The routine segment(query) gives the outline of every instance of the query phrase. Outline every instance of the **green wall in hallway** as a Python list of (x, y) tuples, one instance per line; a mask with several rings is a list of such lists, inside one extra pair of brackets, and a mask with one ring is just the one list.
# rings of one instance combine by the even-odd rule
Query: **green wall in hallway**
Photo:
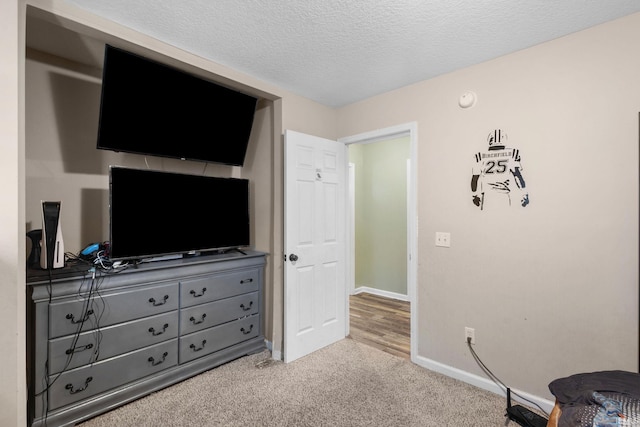
[(407, 295), (407, 161), (410, 156), (410, 146), (408, 136), (390, 140), (366, 144), (354, 144), (349, 147), (349, 160), (355, 167), (355, 288), (368, 287), (403, 295)]

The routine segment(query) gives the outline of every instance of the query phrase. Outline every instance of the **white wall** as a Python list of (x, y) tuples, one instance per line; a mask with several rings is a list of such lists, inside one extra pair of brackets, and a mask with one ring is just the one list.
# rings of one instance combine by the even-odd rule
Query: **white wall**
[(0, 332), (0, 348), (4, 349), (0, 355), (0, 383), (4, 385), (0, 390), (0, 426), (23, 426), (26, 422), (25, 351), (25, 270), (24, 207), (23, 209), (24, 179), (22, 172), (24, 165), (24, 150), (21, 143), (24, 137), (22, 128), (21, 95), (24, 90), (23, 80), (20, 74), (22, 67), (20, 57), (24, 55), (24, 26), (20, 24), (25, 15), (17, 2), (4, 2), (0, 16), (0, 94), (0, 170), (0, 203), (2, 207), (0, 211), (0, 310), (0, 322), (3, 326)]
[[(547, 385), (554, 378), (580, 372), (611, 369), (638, 370), (638, 113), (640, 109), (640, 56), (636, 45), (640, 39), (640, 13), (463, 70), (388, 93), (339, 109), (339, 136), (346, 136), (416, 120), (418, 124), (419, 267), (417, 296), (418, 324), (418, 353), (424, 364), (439, 365), (484, 377), (464, 343), (464, 326), (475, 327), (478, 354), (494, 373), (510, 386), (550, 399)], [(509, 145), (520, 149), (531, 202), (526, 208), (517, 206), (480, 211), (471, 201), (470, 180), (474, 152), (486, 149), (488, 132), (499, 127), (509, 134)], [(457, 98), (466, 90), (476, 91), (479, 103), (469, 109), (460, 109)], [(437, 248), (434, 244), (435, 231), (451, 232), (451, 248)]]

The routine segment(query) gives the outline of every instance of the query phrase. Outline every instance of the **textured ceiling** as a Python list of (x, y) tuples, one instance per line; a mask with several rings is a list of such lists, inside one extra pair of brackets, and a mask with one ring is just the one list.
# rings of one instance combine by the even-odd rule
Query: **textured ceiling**
[(634, 0), (270, 0), (66, 0), (77, 6), (170, 44), (326, 105), (336, 107), (504, 55), (611, 20), (640, 11), (640, 1)]

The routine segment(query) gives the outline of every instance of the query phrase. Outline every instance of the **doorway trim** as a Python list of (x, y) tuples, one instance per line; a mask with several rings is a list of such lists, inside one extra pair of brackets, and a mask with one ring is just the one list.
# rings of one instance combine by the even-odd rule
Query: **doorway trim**
[[(410, 304), (410, 345), (411, 361), (415, 363), (418, 345), (417, 320), (417, 262), (418, 256), (417, 245), (417, 142), (417, 122), (406, 123), (337, 139), (346, 145), (371, 143), (408, 136), (410, 145), (410, 153), (408, 177), (409, 185), (408, 191), (407, 236), (408, 255), (407, 260), (407, 291)], [(352, 253), (355, 246), (353, 230), (347, 230), (347, 247), (350, 252), (347, 258), (351, 264), (346, 268), (349, 272), (353, 271), (352, 258)], [(347, 291), (346, 319), (349, 319), (349, 307), (348, 300), (350, 291), (354, 286), (353, 277), (350, 272), (346, 280), (349, 281), (346, 287)], [(347, 157), (344, 165), (347, 177), (349, 172), (349, 162)], [(346, 321), (346, 335), (349, 333), (349, 321)], [(351, 182), (348, 183), (347, 196), (351, 191)], [(346, 224), (349, 228), (349, 220)]]

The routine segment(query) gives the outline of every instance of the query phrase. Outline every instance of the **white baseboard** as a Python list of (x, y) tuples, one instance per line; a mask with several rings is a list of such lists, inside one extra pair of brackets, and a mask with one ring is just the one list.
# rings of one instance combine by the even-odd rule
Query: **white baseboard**
[(283, 360), (283, 356), (280, 350), (273, 350), (273, 344), (270, 340), (265, 340), (266, 348), (270, 351), (272, 355), (272, 359), (277, 360)]
[[(500, 386), (486, 378), (443, 364), (421, 356), (417, 356), (412, 359), (413, 363), (424, 368), (464, 382), (477, 387), (505, 397), (505, 409), (506, 407), (506, 391)], [(554, 402), (514, 388), (512, 388), (512, 401), (531, 407), (531, 401), (538, 405), (549, 415), (554, 407)], [(272, 353), (273, 360), (283, 360), (283, 354), (278, 350), (273, 350), (271, 341), (265, 340), (267, 347)], [(361, 287), (357, 293), (362, 292), (374, 293)], [(520, 398), (521, 395), (524, 399)]]
[[(505, 397), (505, 409), (506, 407), (506, 391), (500, 386), (488, 379), (441, 363), (421, 356), (412, 357), (412, 362), (424, 368), (464, 382), (477, 387)], [(512, 402), (517, 402), (526, 406), (532, 407), (532, 402), (540, 407), (549, 415), (554, 407), (555, 402), (511, 387)], [(405, 301), (409, 301), (409, 296), (365, 286), (360, 286), (354, 290), (353, 294), (363, 293), (363, 292), (394, 299)], [(274, 359), (280, 360), (281, 356), (280, 352), (272, 352)]]
[(375, 295), (393, 299), (404, 301), (409, 301), (409, 296), (393, 292), (387, 291), (365, 286), (361, 286), (353, 290), (353, 294), (365, 293), (369, 293)]
[[(506, 392), (502, 387), (497, 385), (493, 381), (459, 369), (451, 367), (421, 356), (416, 356), (413, 362), (422, 367), (442, 374), (464, 382), (477, 387), (505, 397), (505, 409), (506, 407)], [(511, 387), (511, 393), (512, 401), (520, 403), (526, 406), (532, 407), (531, 401), (538, 405), (548, 414), (553, 410), (554, 402), (522, 391)], [(516, 393), (524, 398), (522, 399), (513, 393)], [(525, 399), (529, 400), (528, 403)]]

